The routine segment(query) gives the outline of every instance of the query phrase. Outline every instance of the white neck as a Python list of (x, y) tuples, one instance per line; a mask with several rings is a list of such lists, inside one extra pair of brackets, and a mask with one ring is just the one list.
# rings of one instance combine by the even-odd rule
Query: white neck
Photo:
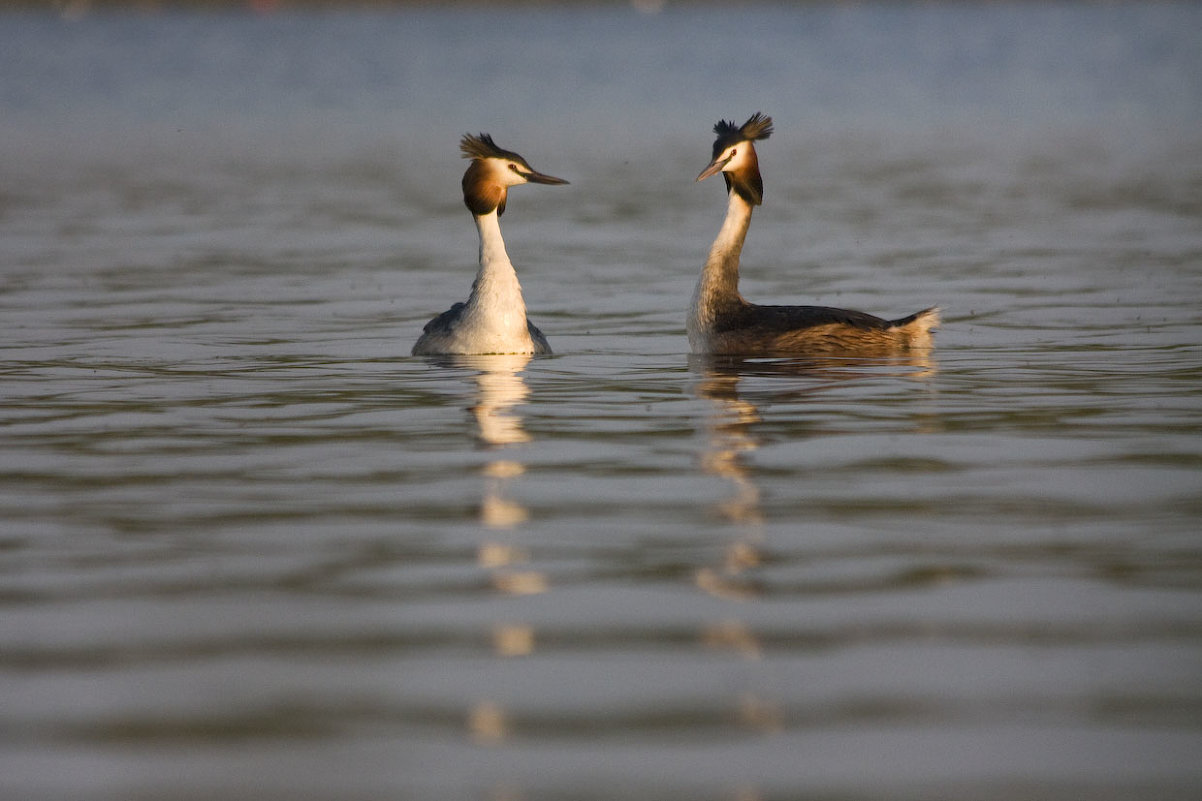
[(696, 288), (687, 327), (691, 343), (708, 330), (719, 313), (744, 302), (738, 290), (740, 256), (752, 216), (753, 206), (736, 192), (729, 192), (727, 214), (720, 230), (712, 245)]
[(464, 313), (478, 334), (511, 343), (515, 341), (528, 342), (529, 338), (524, 300), (516, 272), (508, 256), (500, 230), (498, 213), (494, 210), (482, 215), (473, 215), (480, 236), (479, 267)]

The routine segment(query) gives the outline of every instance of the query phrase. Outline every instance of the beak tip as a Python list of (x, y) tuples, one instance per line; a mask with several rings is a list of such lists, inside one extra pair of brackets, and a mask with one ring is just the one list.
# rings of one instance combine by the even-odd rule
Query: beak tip
[(532, 183), (537, 183), (547, 185), (565, 185), (569, 183), (567, 180), (535, 172), (527, 176), (527, 180)]

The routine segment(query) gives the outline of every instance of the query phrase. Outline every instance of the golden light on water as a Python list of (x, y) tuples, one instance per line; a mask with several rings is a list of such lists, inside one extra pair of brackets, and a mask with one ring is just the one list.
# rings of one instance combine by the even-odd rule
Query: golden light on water
[(506, 544), (494, 542), (485, 542), (480, 545), (477, 551), (477, 563), (483, 568), (495, 568), (517, 563), (528, 561), (529, 555), (526, 551)]
[(499, 656), (508, 657), (525, 656), (533, 653), (535, 642), (535, 633), (533, 627), (523, 624), (501, 624), (494, 627), (492, 634), (494, 652)]
[(504, 594), (518, 596), (540, 594), (545, 593), (549, 587), (549, 581), (544, 573), (537, 571), (528, 571), (510, 572), (506, 571), (494, 573), (492, 584), (495, 589)]
[(720, 622), (705, 629), (702, 633), (702, 642), (708, 647), (721, 650), (730, 650), (748, 659), (759, 659), (763, 655), (760, 644), (754, 633), (741, 621), (732, 619)]
[(486, 700), (478, 703), (471, 709), (468, 717), (467, 728), (473, 739), (483, 744), (496, 744), (504, 740), (508, 733), (508, 723), (503, 708), (495, 702)]

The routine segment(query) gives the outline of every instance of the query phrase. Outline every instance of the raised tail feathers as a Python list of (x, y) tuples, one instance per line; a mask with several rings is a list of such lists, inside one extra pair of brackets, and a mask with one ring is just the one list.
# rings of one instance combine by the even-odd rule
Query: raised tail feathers
[(905, 333), (908, 347), (930, 347), (932, 343), (932, 332), (941, 325), (941, 308), (933, 306), (892, 322), (892, 327)]

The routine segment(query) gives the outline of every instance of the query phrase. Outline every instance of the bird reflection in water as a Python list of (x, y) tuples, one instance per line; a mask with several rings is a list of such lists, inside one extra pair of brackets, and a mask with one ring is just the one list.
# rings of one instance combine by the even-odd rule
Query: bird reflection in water
[[(693, 356), (689, 365), (699, 376), (694, 386), (697, 397), (710, 401), (711, 409), (704, 426), (705, 444), (699, 460), (702, 471), (725, 480), (732, 487), (729, 495), (713, 504), (714, 513), (729, 522), (733, 533), (718, 563), (697, 568), (693, 577), (697, 588), (715, 597), (736, 602), (754, 601), (765, 591), (755, 577), (755, 569), (763, 562), (764, 520), (760, 491), (746, 460), (760, 445), (754, 429), (763, 420), (756, 404), (739, 394), (740, 383), (750, 377), (806, 378), (807, 384), (802, 390), (795, 384), (769, 392), (768, 398), (797, 397), (799, 393), (819, 390), (832, 383), (885, 374), (916, 378), (932, 376), (936, 369), (929, 350), (915, 350), (903, 356), (867, 359), (748, 359), (720, 356)], [(763, 647), (758, 635), (735, 613), (704, 627), (700, 639), (706, 647), (730, 652), (748, 661), (763, 660)], [(737, 695), (734, 717), (742, 728), (767, 733), (784, 730), (787, 718), (778, 701), (763, 693), (748, 688)]]
[[(733, 535), (718, 564), (702, 566), (695, 571), (694, 580), (697, 587), (711, 596), (738, 602), (752, 600), (760, 594), (753, 580), (753, 570), (760, 564), (763, 539), (763, 515), (760, 507), (761, 495), (747, 467), (745, 457), (759, 446), (752, 427), (762, 419), (755, 405), (740, 398), (737, 392), (740, 376), (737, 372), (710, 369), (711, 358), (699, 357), (695, 360), (702, 373), (694, 388), (697, 396), (711, 401), (711, 410), (705, 425), (706, 442), (700, 458), (701, 470), (729, 482), (732, 493), (715, 504), (714, 511), (732, 525)], [(700, 640), (708, 648), (730, 652), (745, 660), (760, 661), (764, 651), (757, 635), (736, 613), (703, 627)], [(779, 732), (784, 728), (784, 713), (776, 701), (755, 690), (742, 689), (734, 701), (734, 721), (742, 728), (763, 733)], [(758, 798), (753, 788), (742, 788), (739, 797)]]
[[(760, 491), (750, 477), (744, 460), (745, 454), (755, 450), (758, 445), (751, 428), (762, 419), (755, 405), (740, 398), (736, 390), (741, 377), (736, 373), (709, 369), (707, 358), (703, 363), (703, 375), (694, 388), (698, 396), (712, 401), (712, 411), (706, 422), (707, 442), (700, 459), (702, 470), (727, 481), (733, 489), (732, 494), (716, 504), (715, 511), (734, 526), (735, 535), (725, 549), (721, 565), (698, 568), (694, 579), (698, 587), (716, 597), (745, 600), (756, 596), (755, 587), (741, 580), (745, 573), (759, 564), (763, 520), (760, 508)], [(728, 642), (745, 642), (738, 638), (725, 637)], [(738, 649), (750, 655), (745, 644)]]
[[(515, 408), (524, 402), (530, 393), (521, 372), (530, 360), (530, 355), (515, 354), (458, 358), (457, 363), (467, 363), (476, 369), (477, 397), (471, 411), (476, 421), (480, 440), (493, 456), (483, 467), (484, 487), (479, 520), (486, 530), (493, 532), (510, 530), (528, 521), (528, 512), (521, 504), (505, 497), (505, 489), (509, 482), (523, 474), (526, 468), (520, 461), (503, 455), (507, 449), (531, 441)], [(479, 565), (491, 571), (493, 587), (505, 595), (524, 595), (541, 593), (547, 589), (546, 577), (542, 573), (514, 568), (530, 560), (528, 554), (522, 549), (506, 542), (490, 539), (479, 544), (477, 559)]]
[[(488, 572), (491, 589), (500, 595), (513, 597), (540, 594), (548, 590), (548, 580), (543, 572), (526, 568), (531, 558), (526, 550), (508, 540), (504, 532), (511, 532), (527, 522), (530, 514), (522, 504), (505, 496), (508, 485), (525, 472), (525, 467), (514, 453), (514, 448), (532, 440), (524, 428), (518, 408), (530, 394), (522, 373), (532, 356), (517, 354), (505, 355), (451, 357), (450, 364), (475, 370), (476, 397), (470, 411), (475, 419), (479, 440), (490, 457), (482, 467), (483, 487), (479, 516), (485, 535), (477, 548), (476, 560), (479, 567)], [(466, 724), (469, 735), (478, 743), (497, 745), (507, 739), (511, 732), (511, 717), (500, 703), (492, 699), (479, 700), (469, 711)], [(534, 627), (522, 622), (497, 622), (491, 630), (491, 650), (497, 657), (512, 658), (530, 655), (535, 647)]]
[(934, 375), (936, 366), (929, 350), (917, 349), (903, 355), (876, 358), (770, 359), (747, 359), (729, 356), (691, 356), (690, 367), (700, 376), (695, 385), (696, 396), (711, 401), (711, 412), (706, 422), (706, 445), (700, 460), (703, 471), (728, 481), (733, 493), (716, 504), (715, 511), (734, 526), (736, 535), (727, 547), (721, 566), (703, 568), (697, 572), (696, 582), (701, 589), (718, 597), (748, 599), (758, 594), (754, 584), (739, 578), (760, 563), (764, 521), (760, 506), (761, 494), (746, 464), (746, 457), (760, 445), (753, 429), (762, 420), (758, 405), (740, 396), (739, 384), (748, 377), (787, 377), (817, 380), (802, 390), (795, 385), (769, 392), (768, 398), (795, 398), (804, 392), (812, 392), (830, 384), (859, 378), (898, 375), (911, 378), (924, 378)]

